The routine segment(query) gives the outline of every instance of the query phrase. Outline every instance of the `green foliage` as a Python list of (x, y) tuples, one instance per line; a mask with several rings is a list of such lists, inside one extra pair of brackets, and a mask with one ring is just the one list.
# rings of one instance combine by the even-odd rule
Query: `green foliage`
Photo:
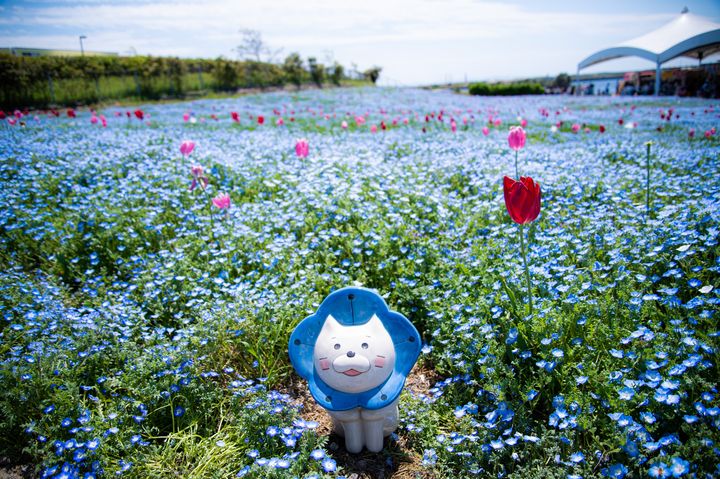
[(308, 57), (308, 64), (311, 78), (313, 82), (317, 87), (322, 88), (323, 83), (325, 80), (326, 71), (325, 73), (325, 65), (318, 63), (315, 57)]
[(382, 68), (377, 66), (373, 66), (363, 72), (363, 76), (374, 84), (376, 84), (382, 70)]
[(305, 79), (306, 73), (304, 69), (302, 60), (299, 54), (294, 52), (288, 55), (284, 61), (282, 67), (288, 81), (299, 89)]
[(544, 88), (538, 83), (527, 83), (523, 82), (517, 83), (498, 83), (492, 84), (480, 82), (478, 83), (474, 83), (469, 86), (469, 92), (471, 95), (492, 96), (532, 95), (545, 94)]

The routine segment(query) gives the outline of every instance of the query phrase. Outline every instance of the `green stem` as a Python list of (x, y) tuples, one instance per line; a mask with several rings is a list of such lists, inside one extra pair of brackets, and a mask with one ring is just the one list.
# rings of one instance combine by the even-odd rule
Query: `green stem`
[(647, 172), (646, 187), (646, 216), (649, 216), (650, 206), (650, 165), (651, 147), (651, 143), (647, 142), (647, 147), (646, 168)]
[(518, 150), (514, 150), (516, 151), (515, 158), (515, 162), (516, 178), (519, 180), (518, 163)]
[(519, 232), (520, 238), (521, 248), (525, 272), (528, 302), (529, 306), (529, 310), (531, 315), (533, 314), (532, 295), (531, 288), (530, 275), (527, 260), (527, 256), (525, 243), (524, 238), (524, 225), (520, 224)]

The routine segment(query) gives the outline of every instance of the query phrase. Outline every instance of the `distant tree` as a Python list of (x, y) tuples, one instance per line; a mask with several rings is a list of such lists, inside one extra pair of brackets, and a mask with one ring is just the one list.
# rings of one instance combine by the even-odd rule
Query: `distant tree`
[(375, 85), (380, 75), (382, 68), (377, 66), (374, 66), (364, 71), (363, 74), (365, 78), (370, 80)]
[(241, 44), (235, 48), (239, 59), (253, 60), (257, 62), (265, 62), (272, 63), (282, 50), (280, 49), (274, 51), (263, 41), (261, 32), (250, 29), (241, 29), (242, 39)]
[(308, 64), (312, 81), (320, 88), (322, 88), (323, 81), (325, 80), (325, 68), (323, 64), (318, 63), (316, 57), (308, 57)]
[(286, 57), (282, 66), (285, 75), (288, 81), (293, 84), (299, 89), (303, 81), (305, 74), (301, 57), (298, 53), (293, 52)]
[(335, 62), (330, 68), (329, 75), (330, 80), (334, 85), (339, 86), (341, 85), (341, 82), (344, 77), (344, 68), (340, 63)]
[(558, 74), (553, 83), (553, 87), (559, 88), (564, 91), (570, 86), (571, 82), (571, 78), (566, 72)]

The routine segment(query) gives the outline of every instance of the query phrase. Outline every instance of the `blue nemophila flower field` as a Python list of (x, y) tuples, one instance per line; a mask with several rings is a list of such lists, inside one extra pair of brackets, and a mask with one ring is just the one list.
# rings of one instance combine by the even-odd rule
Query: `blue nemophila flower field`
[[(714, 477), (720, 474), (720, 403), (717, 366), (720, 208), (719, 104), (693, 99), (532, 97), (482, 98), (415, 90), (363, 89), (271, 94), (141, 107), (142, 116), (118, 107), (105, 109), (106, 128), (82, 108), (74, 118), (31, 113), (0, 130), (0, 260), (0, 456), (15, 464), (34, 464), (40, 477), (335, 477), (371, 469), (423, 477)], [(401, 398), (401, 426), (381, 454), (349, 457), (291, 370), (286, 349), (290, 331), (333, 290), (353, 283), (377, 289), (392, 308), (408, 316), (423, 336), (423, 354)], [(514, 175), (514, 152), (507, 146), (508, 127), (525, 120), (528, 137), (518, 157), (519, 172), (542, 185), (542, 213), (526, 230), (534, 309), (529, 314), (517, 230), (503, 203), (503, 175)], [(308, 139), (308, 156), (295, 153), (298, 138)], [(184, 139), (196, 143), (189, 155), (179, 152)]]

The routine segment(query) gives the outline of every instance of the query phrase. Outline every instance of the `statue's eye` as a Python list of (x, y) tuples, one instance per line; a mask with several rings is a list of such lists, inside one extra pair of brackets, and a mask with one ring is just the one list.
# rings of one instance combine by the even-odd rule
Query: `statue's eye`
[(340, 349), (341, 345), (339, 344), (335, 344), (334, 347), (335, 351), (336, 350)]
[(364, 349), (368, 349), (368, 347), (369, 347), (367, 343), (362, 343), (361, 347)]

